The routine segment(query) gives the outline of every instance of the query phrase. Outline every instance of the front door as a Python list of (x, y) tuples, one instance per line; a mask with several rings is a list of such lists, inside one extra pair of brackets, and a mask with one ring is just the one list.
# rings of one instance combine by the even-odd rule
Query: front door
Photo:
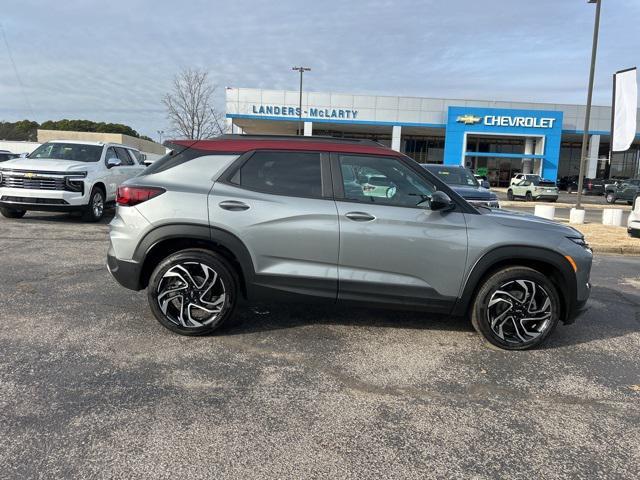
[(466, 223), (462, 212), (454, 211), (446, 212), (432, 211), (427, 207), (430, 196), (436, 189), (435, 185), (398, 158), (360, 155), (336, 155), (332, 162), (332, 173), (336, 178), (336, 200), (340, 229), (340, 250), (338, 264), (339, 300), (360, 300), (390, 304), (419, 305), (435, 311), (449, 311), (459, 293), (466, 265), (467, 245)]
[(335, 300), (337, 291), (338, 224), (335, 204), (332, 197), (328, 158), (321, 159), (320, 153), (257, 151), (228, 179), (215, 184), (209, 197), (209, 215), (211, 228), (223, 228), (238, 237), (249, 251), (255, 272), (254, 286)]

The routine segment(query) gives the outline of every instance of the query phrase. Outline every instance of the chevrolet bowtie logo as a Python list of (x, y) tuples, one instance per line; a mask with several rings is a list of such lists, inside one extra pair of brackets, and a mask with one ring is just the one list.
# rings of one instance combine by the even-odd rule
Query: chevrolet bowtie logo
[(463, 123), (467, 125), (479, 123), (481, 121), (481, 117), (477, 117), (469, 114), (465, 115), (458, 116), (456, 121), (459, 123)]
[(28, 172), (24, 174), (24, 177), (29, 178), (33, 178), (37, 175), (31, 172)]

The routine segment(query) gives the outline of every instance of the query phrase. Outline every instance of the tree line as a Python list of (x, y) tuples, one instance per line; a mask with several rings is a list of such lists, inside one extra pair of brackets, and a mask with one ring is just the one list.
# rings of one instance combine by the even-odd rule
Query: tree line
[(150, 138), (140, 134), (135, 130), (127, 125), (116, 123), (96, 122), (88, 120), (75, 120), (63, 119), (58, 121), (49, 120), (40, 124), (34, 121), (24, 120), (13, 122), (4, 122), (0, 121), (0, 139), (4, 140), (23, 141), (37, 141), (37, 129), (75, 131), (86, 132), (109, 133), (123, 134), (147, 140), (154, 141)]

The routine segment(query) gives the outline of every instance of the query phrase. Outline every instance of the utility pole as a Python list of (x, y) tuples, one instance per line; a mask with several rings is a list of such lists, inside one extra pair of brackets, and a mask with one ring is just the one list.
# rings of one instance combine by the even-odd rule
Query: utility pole
[(299, 122), (298, 135), (304, 135), (304, 127), (302, 119), (302, 103), (303, 81), (303, 75), (305, 71), (310, 71), (312, 68), (304, 67), (292, 67), (292, 70), (300, 72), (299, 102)]
[(588, 94), (585, 119), (581, 154), (577, 196), (576, 209), (581, 209), (581, 204), (585, 165), (587, 155), (589, 132), (594, 80), (599, 31), (601, 4), (602, 0), (588, 0), (588, 3), (595, 3), (596, 7), (595, 22), (594, 27), (592, 48), (590, 74), (588, 90)]

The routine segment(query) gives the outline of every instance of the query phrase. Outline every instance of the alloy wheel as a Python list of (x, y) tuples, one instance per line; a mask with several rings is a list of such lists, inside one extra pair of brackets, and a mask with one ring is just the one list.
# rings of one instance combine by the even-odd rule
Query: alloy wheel
[(92, 208), (93, 214), (95, 218), (99, 218), (102, 216), (104, 209), (104, 201), (101, 192), (96, 192), (93, 197), (92, 204)]
[(522, 344), (531, 342), (544, 333), (552, 323), (553, 308), (550, 296), (544, 288), (532, 280), (511, 280), (500, 286), (491, 296), (488, 303), (486, 314), (492, 332), (503, 341), (514, 344)]
[(218, 318), (225, 307), (227, 299), (225, 285), (216, 271), (208, 265), (198, 262), (183, 262), (172, 267), (164, 274), (158, 285), (156, 293), (156, 299), (160, 309), (167, 319), (179, 327), (186, 328), (196, 328), (210, 325)]

